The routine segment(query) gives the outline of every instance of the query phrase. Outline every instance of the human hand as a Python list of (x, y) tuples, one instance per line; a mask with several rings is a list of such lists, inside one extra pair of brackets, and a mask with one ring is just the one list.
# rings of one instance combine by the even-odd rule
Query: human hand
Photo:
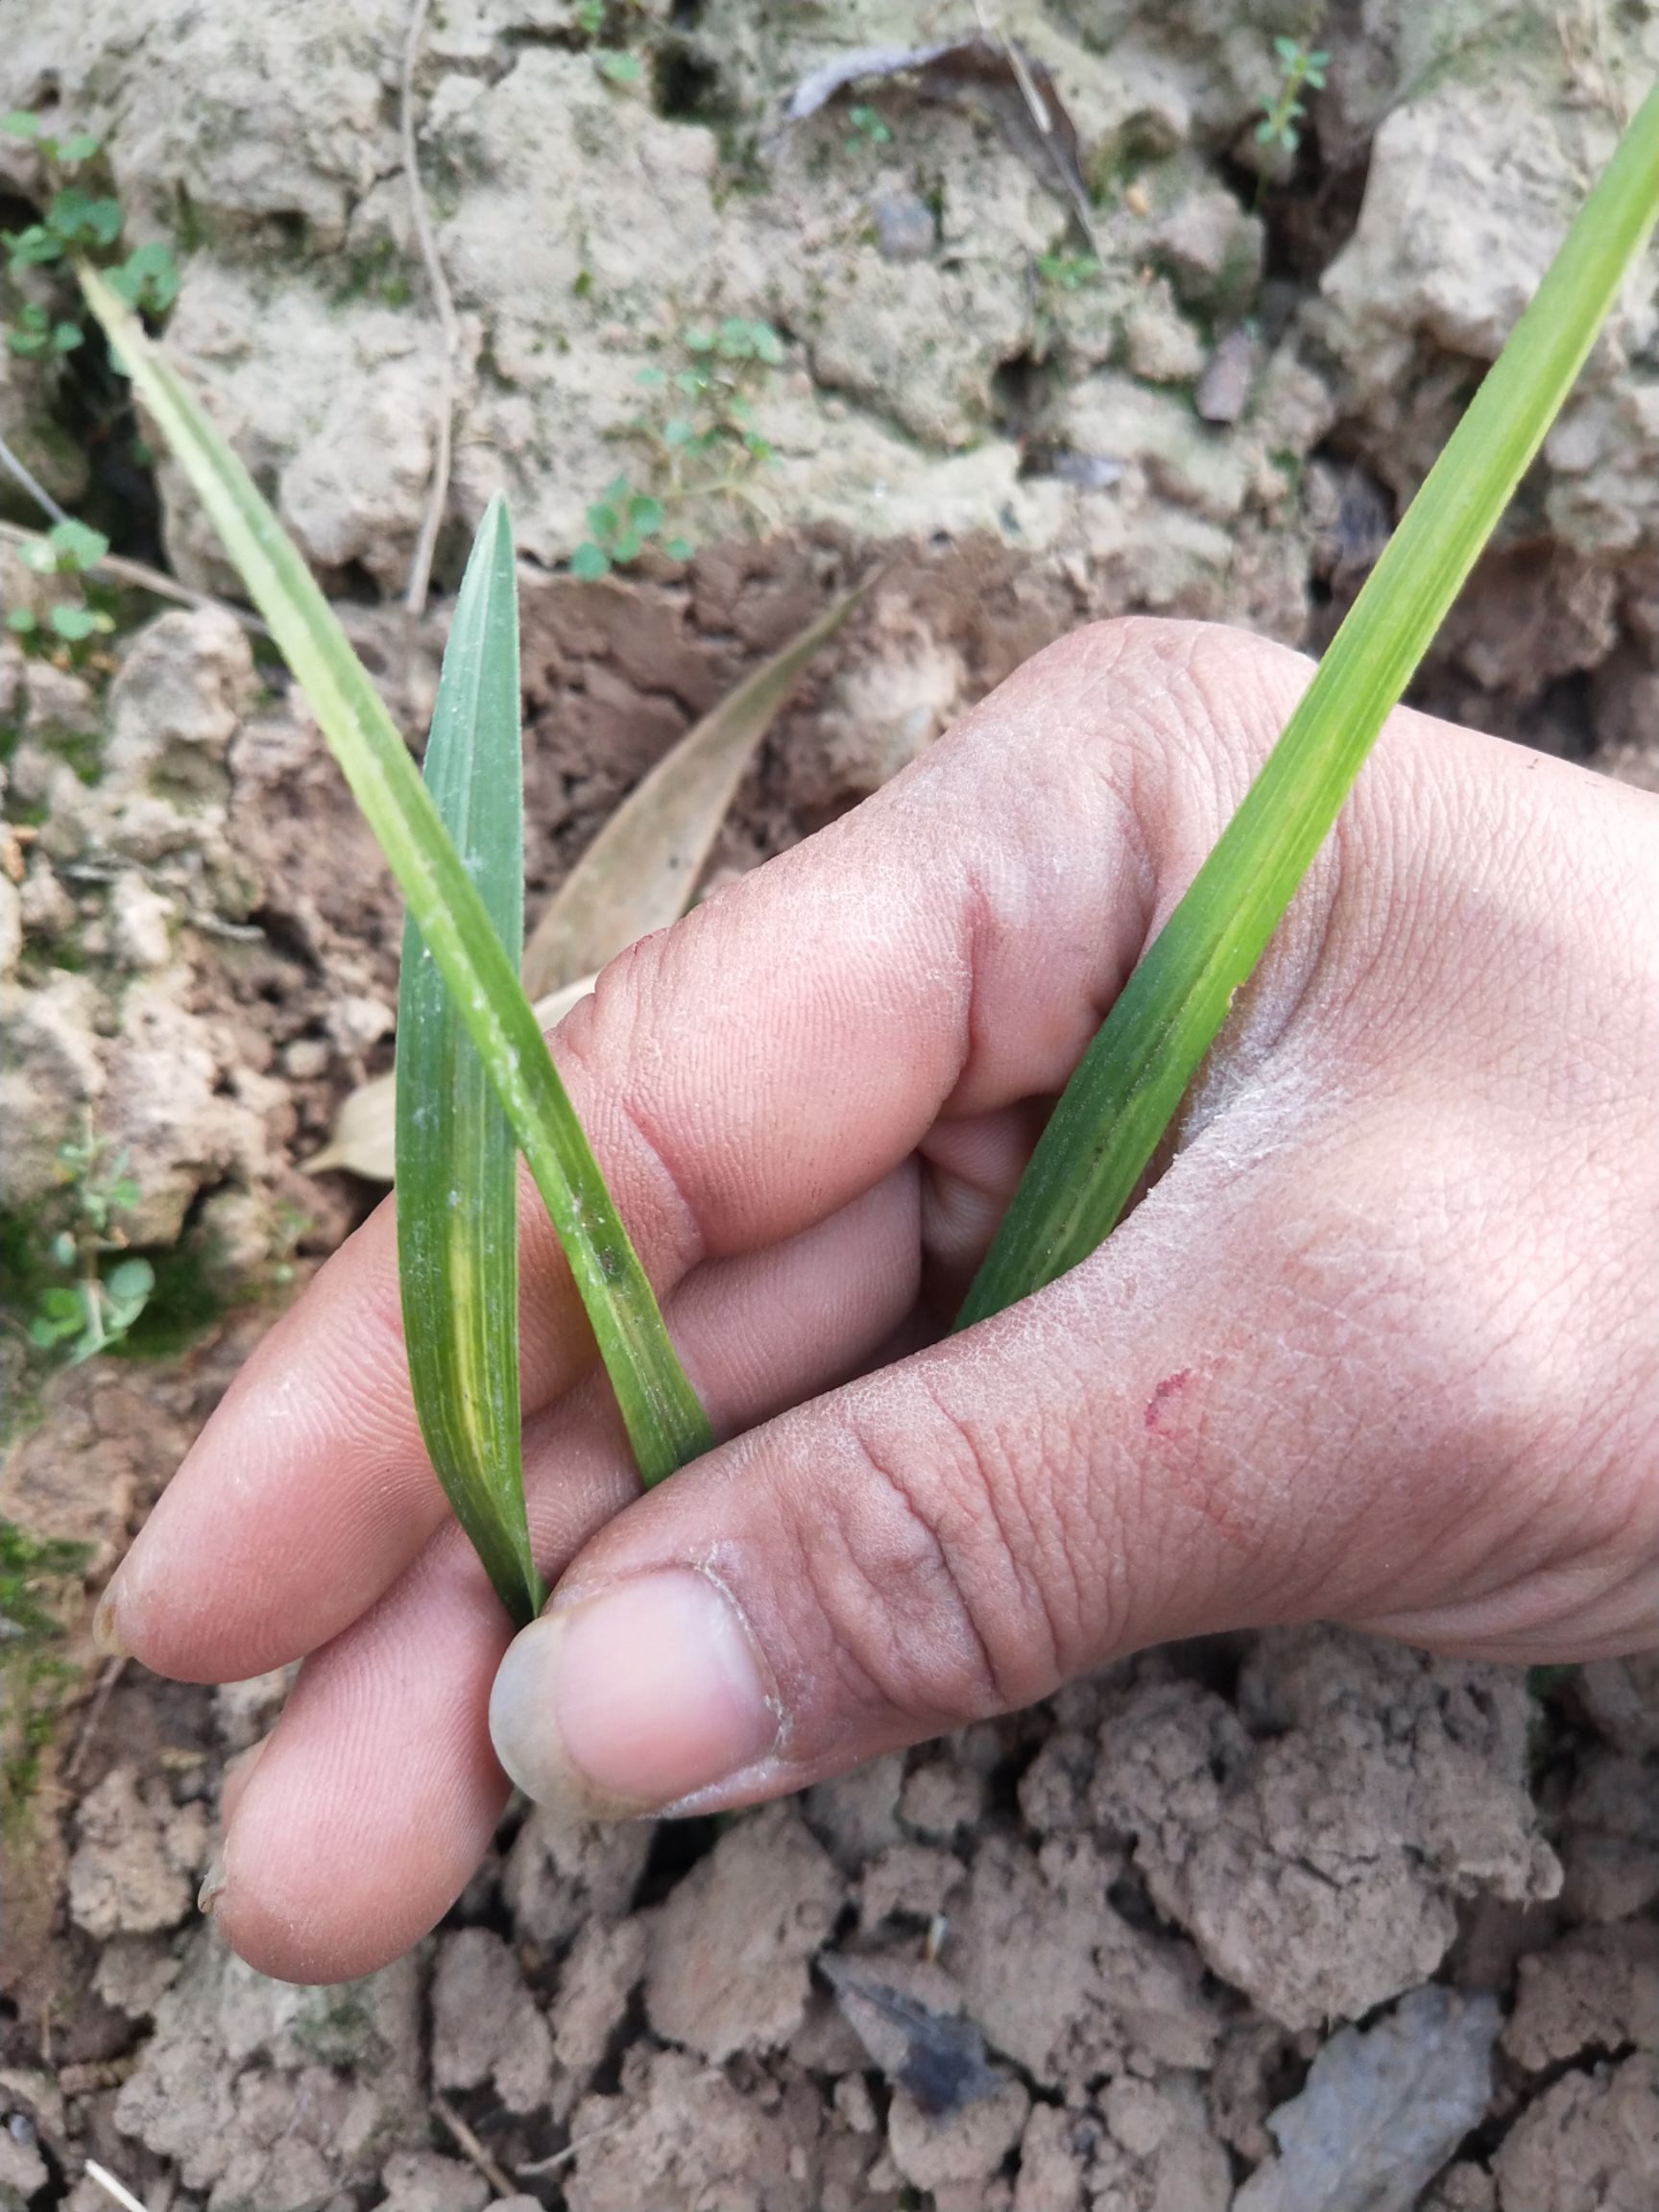
[(1659, 805), (1579, 770), (1410, 712), (1397, 715), (1207, 1068), (1162, 1179), (1094, 1258), (1034, 1298), (960, 1336), (943, 1337), (1054, 1095), (1261, 763), (1310, 674), (1304, 660), (1238, 633), (1136, 620), (1089, 629), (1038, 656), (893, 784), (840, 822), (619, 958), (556, 1035), (556, 1055), (723, 1445), (643, 1499), (553, 1236), (532, 1192), (523, 1208), (525, 1465), (533, 1540), (554, 1599), (516, 1642), (427, 1466), (408, 1393), (389, 1203), (337, 1254), (247, 1365), (119, 1571), (104, 1617), (122, 1645), (162, 1673), (218, 1681), (306, 1658), (278, 1728), (228, 1781), (220, 1920), (236, 1950), (268, 1972), (315, 1981), (362, 1974), (413, 1943), (459, 1892), (488, 1843), (508, 1789), (491, 1743), (529, 1789), (607, 1812), (744, 1803), (1033, 1698), (1132, 1647), (1207, 1630), (1325, 1616), (1450, 1651), (1519, 1661), (1590, 1657), (1659, 1642), (1659, 1362), (1650, 1283), (1659, 1202)]

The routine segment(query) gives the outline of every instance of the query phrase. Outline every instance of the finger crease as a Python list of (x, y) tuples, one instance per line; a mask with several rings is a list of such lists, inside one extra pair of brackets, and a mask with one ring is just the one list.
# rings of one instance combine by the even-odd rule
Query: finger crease
[(1000, 1669), (988, 1643), (979, 1628), (948, 1543), (916, 1503), (902, 1480), (886, 1464), (856, 1419), (852, 1424), (853, 1436), (865, 1462), (922, 1538), (931, 1558), (936, 1576), (949, 1592), (959, 1620), (975, 1648), (978, 1676), (991, 1687), (998, 1709), (1006, 1709), (1012, 1701), (1005, 1691)]

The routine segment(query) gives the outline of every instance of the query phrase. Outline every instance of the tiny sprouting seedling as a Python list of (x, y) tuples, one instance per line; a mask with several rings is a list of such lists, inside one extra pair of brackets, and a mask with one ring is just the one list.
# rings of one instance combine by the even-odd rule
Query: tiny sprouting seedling
[(639, 373), (641, 386), (663, 393), (668, 410), (657, 424), (639, 424), (637, 433), (650, 439), (673, 496), (710, 496), (730, 493), (749, 471), (773, 460), (773, 446), (757, 426), (756, 402), (771, 374), (784, 360), (783, 341), (766, 321), (732, 317), (710, 327), (691, 326), (680, 335), (685, 362), (675, 372), (654, 365)]
[(856, 103), (847, 109), (848, 132), (844, 143), (847, 152), (854, 153), (863, 148), (875, 148), (891, 144), (895, 134), (877, 108), (865, 103)]
[[(60, 139), (33, 112), (18, 109), (0, 118), (0, 131), (34, 144), (41, 157), (52, 192), (40, 219), (16, 231), (0, 232), (6, 254), (7, 297), (0, 298), (0, 319), (9, 348), (15, 356), (61, 358), (81, 348), (84, 335), (80, 301), (72, 283), (72, 266), (79, 258), (102, 269), (111, 287), (133, 309), (159, 318), (177, 298), (180, 278), (174, 256), (164, 241), (151, 241), (121, 253), (125, 217), (117, 198), (88, 187), (81, 176), (98, 162), (102, 142), (92, 133), (79, 131)], [(46, 284), (45, 299), (28, 287)]]
[(79, 1584), (90, 1558), (90, 1546), (35, 1534), (11, 1521), (0, 1517), (0, 1837), (10, 1838), (37, 1786), (40, 1757), (51, 1738), (64, 1694), (75, 1679), (75, 1671), (62, 1656), (70, 1594)]
[(594, 63), (601, 75), (610, 83), (623, 84), (637, 83), (643, 75), (643, 63), (638, 56), (625, 49), (595, 49), (593, 53)]
[(679, 534), (663, 536), (667, 513), (661, 501), (650, 493), (634, 491), (625, 474), (616, 477), (586, 513), (591, 537), (577, 546), (570, 563), (571, 573), (582, 580), (595, 580), (637, 560), (649, 542), (657, 541), (669, 560), (689, 560), (694, 549), (690, 541)]
[(1071, 293), (1098, 282), (1103, 275), (1100, 263), (1094, 254), (1065, 251), (1057, 251), (1039, 255), (1036, 260), (1036, 273), (1041, 282), (1057, 290)]
[(1308, 47), (1296, 38), (1283, 35), (1274, 38), (1274, 51), (1279, 65), (1280, 83), (1274, 92), (1262, 95), (1260, 103), (1264, 112), (1254, 133), (1258, 142), (1294, 156), (1301, 142), (1300, 125), (1306, 120), (1307, 108), (1301, 95), (1306, 90), (1323, 90), (1331, 56), (1326, 50)]
[(50, 1262), (67, 1280), (43, 1287), (28, 1330), (35, 1348), (77, 1365), (119, 1343), (140, 1316), (155, 1286), (155, 1272), (149, 1261), (129, 1255), (113, 1217), (138, 1203), (141, 1190), (129, 1173), (125, 1151), (108, 1160), (106, 1143), (93, 1133), (89, 1118), (82, 1137), (59, 1147), (58, 1179), (68, 1190), (71, 1218), (47, 1246)]
[(41, 577), (66, 580), (73, 588), (73, 594), (54, 601), (42, 614), (22, 605), (7, 611), (6, 625), (29, 652), (69, 665), (80, 664), (99, 639), (113, 631), (114, 619), (108, 611), (88, 603), (82, 579), (109, 553), (108, 540), (101, 533), (72, 518), (58, 521), (43, 539), (19, 547), (22, 562)]
[[(643, 64), (640, 57), (625, 48), (599, 43), (590, 43), (591, 59), (600, 75), (613, 84), (629, 84), (639, 82), (643, 74)], [(604, 40), (611, 11), (609, 0), (578, 0), (573, 12), (573, 22), (578, 33), (590, 42)], [(638, 8), (641, 0), (626, 0), (630, 8)]]
[(1060, 305), (1061, 300), (1074, 297), (1102, 283), (1106, 273), (1095, 253), (1063, 248), (1037, 255), (1032, 264), (1031, 299), (1032, 320), (1031, 352), (1034, 360), (1046, 360), (1054, 345), (1064, 320)]
[(756, 403), (771, 374), (784, 361), (783, 342), (775, 328), (765, 321), (733, 317), (711, 327), (690, 326), (679, 334), (682, 362), (677, 370), (654, 364), (639, 373), (639, 384), (654, 395), (654, 408), (631, 424), (627, 435), (645, 445), (649, 483), (637, 486), (626, 472), (616, 476), (588, 512), (589, 535), (571, 555), (571, 573), (591, 581), (631, 563), (652, 542), (671, 561), (687, 561), (696, 549), (687, 512), (701, 503), (744, 499), (754, 471), (771, 463), (774, 448), (757, 426)]
[[(1545, 437), (1659, 210), (1659, 86), (1632, 123), (1503, 351), (1373, 571), (1269, 758), (1185, 897), (1130, 978), (1061, 1098), (957, 1322), (964, 1328), (1032, 1293), (1086, 1258), (1116, 1224), (1224, 1020), (1334, 822), (1356, 776)], [(431, 1236), (444, 1254), (440, 1351), (410, 1345), (450, 1425), (465, 1430), (467, 1467), (441, 1469), (464, 1521), (492, 1520), (493, 1579), (514, 1620), (523, 1620), (540, 1593), (521, 1535), (521, 1497), (504, 1513), (500, 1466), (480, 1480), (477, 1457), (491, 1447), (475, 1407), (504, 1390), (516, 1358), (517, 1313), (478, 1242), (495, 1216), (486, 1194), (512, 1171), (511, 1148), (488, 1145), (483, 1116), (466, 1121), (463, 1033), (532, 1168), (581, 1293), (645, 1481), (657, 1480), (709, 1446), (709, 1426), (673, 1352), (653, 1294), (561, 1083), (497, 922), (343, 630), (252, 481), (132, 315), (93, 272), (82, 272), (86, 294), (156, 421), (204, 502), (312, 706), (403, 892), (422, 953), (412, 962), (447, 1073), (402, 1104), (427, 1151), (400, 1203), (432, 1208)], [(517, 651), (510, 534), (498, 504), (485, 517), (443, 680), (440, 713), (454, 716), (456, 790), (504, 777), (510, 662)], [(522, 868), (514, 836), (500, 836), (504, 867)]]

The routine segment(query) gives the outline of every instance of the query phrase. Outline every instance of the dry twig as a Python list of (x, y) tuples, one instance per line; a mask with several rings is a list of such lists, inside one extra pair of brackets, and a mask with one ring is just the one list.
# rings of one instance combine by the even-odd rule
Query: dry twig
[(491, 2155), (473, 2130), (444, 2096), (435, 2094), (431, 2101), (431, 2109), (442, 2122), (459, 2148), (500, 2197), (508, 2199), (519, 2193), (514, 2182)]
[(561, 2150), (534, 2162), (519, 2165), (517, 2171), (520, 2178), (536, 2177), (557, 2171), (571, 2160), (589, 2143), (615, 2130), (632, 2115), (624, 2112), (588, 2130), (581, 2136), (573, 2139)]
[(67, 514), (38, 481), (4, 439), (0, 437), (0, 465), (31, 498), (59, 525), (71, 519)]
[[(1053, 139), (1054, 119), (1049, 107), (1034, 78), (1018, 44), (1002, 29), (987, 0), (974, 0), (975, 13), (982, 36), (1001, 49), (1037, 129), (1046, 143)], [(1084, 192), (1073, 180), (1069, 163), (1056, 159), (1054, 169), (1066, 181), (1067, 191), (1078, 222), (1096, 262), (1104, 262), (1092, 208)]]
[(406, 587), (405, 604), (411, 614), (421, 615), (426, 603), (437, 540), (447, 503), (452, 451), (455, 372), (459, 349), (459, 328), (451, 296), (442, 263), (420, 174), (414, 119), (414, 78), (431, 0), (414, 0), (403, 51), (399, 108), (399, 131), (402, 165), (409, 192), (412, 219), (443, 336), (437, 446), (426, 504)]
[(72, 1781), (76, 1776), (113, 1691), (129, 1664), (127, 1654), (117, 1654), (107, 1660), (101, 1671), (74, 1747), (62, 1770), (63, 1781)]
[(126, 2212), (146, 2212), (146, 2207), (125, 2185), (94, 2160), (86, 2159), (84, 2167), (85, 2176), (90, 2179)]

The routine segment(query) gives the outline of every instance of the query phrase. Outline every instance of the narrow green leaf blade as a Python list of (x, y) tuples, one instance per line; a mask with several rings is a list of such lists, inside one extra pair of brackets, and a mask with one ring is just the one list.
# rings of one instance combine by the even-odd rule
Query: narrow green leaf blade
[[(372, 1079), (351, 1092), (344, 1100), (325, 1146), (301, 1164), (307, 1173), (319, 1174), (331, 1169), (346, 1169), (365, 1179), (391, 1183), (395, 1176), (397, 1093), (395, 1071)], [(591, 992), (598, 977), (590, 974), (564, 988), (537, 998), (533, 1008), (539, 1027), (544, 1032), (552, 1030), (581, 998)]]
[[(778, 709), (809, 661), (865, 596), (882, 571), (875, 570), (801, 631), (687, 733), (633, 791), (577, 861), (532, 934), (524, 952), (523, 981), (542, 1028), (551, 1028), (590, 987), (597, 970), (636, 939), (675, 921), (685, 909), (739, 782)], [(394, 1078), (383, 1074), (360, 1086), (343, 1101), (326, 1147), (304, 1165), (312, 1174), (342, 1166), (370, 1179), (392, 1180), (394, 1150)]]
[(956, 1324), (963, 1329), (1031, 1293), (1079, 1262), (1104, 1238), (1120, 1214), (1243, 982), (1249, 976), (1336, 816), (1359, 770), (1563, 403), (1659, 207), (1659, 86), (1635, 117), (1502, 353), (1372, 572), (1277, 746), (1183, 900), (1131, 977), (1061, 1097)]
[[(434, 1469), (517, 1627), (535, 1617), (544, 1597), (531, 1555), (522, 1483), (517, 1344), (517, 1148), (513, 1133), (453, 999), (413, 920), (405, 927), (397, 1025), (397, 1216), (402, 1310), (415, 1405)], [(522, 940), (523, 829), (517, 588), (511, 526), (499, 497), (486, 512), (457, 600), (425, 757), (424, 782), (505, 948)]]
[(587, 1143), (509, 956), (378, 694), (300, 555), (246, 470), (141, 325), (95, 271), (81, 265), (83, 291), (151, 416), (196, 491), (309, 702), (406, 900), (410, 914), (455, 1000), (517, 1135), (561, 1240), (613, 1386), (642, 1478), (652, 1483), (710, 1446), (709, 1425), (672, 1349), (654, 1295)]

